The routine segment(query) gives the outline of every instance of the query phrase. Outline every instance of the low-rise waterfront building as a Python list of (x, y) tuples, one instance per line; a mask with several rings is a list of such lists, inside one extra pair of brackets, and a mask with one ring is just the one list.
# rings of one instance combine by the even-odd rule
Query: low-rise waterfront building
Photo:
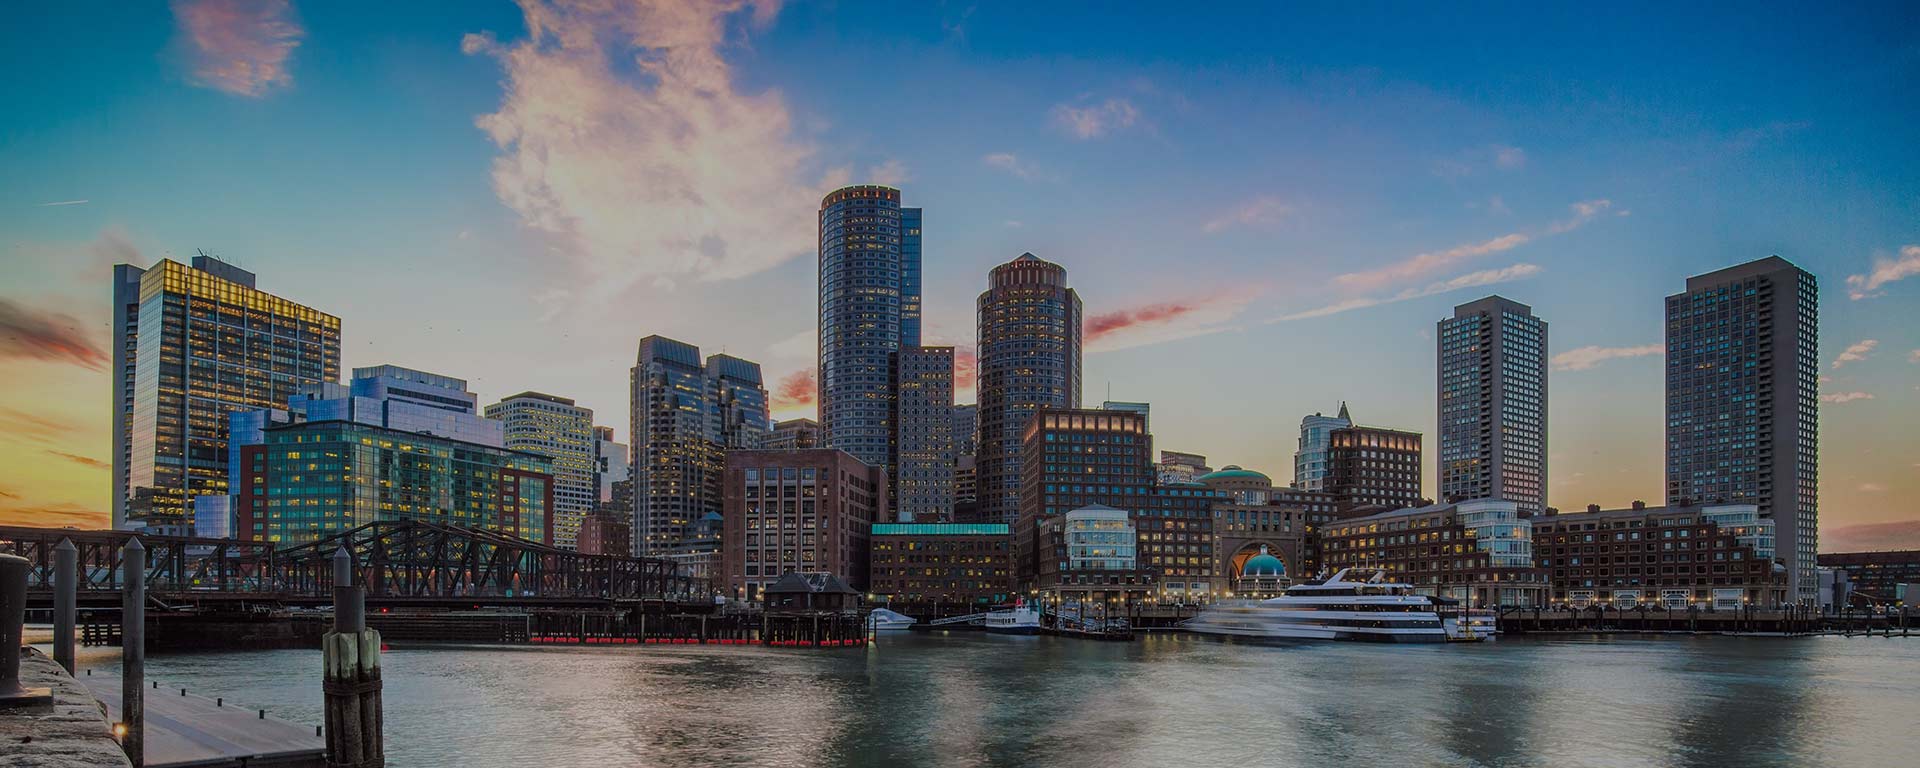
[(891, 523), (872, 526), (870, 592), (888, 597), (889, 605), (904, 612), (921, 617), (971, 613), (1010, 601), (1013, 589), (1010, 528), (1001, 524), (923, 523)]
[(869, 583), (871, 525), (887, 520), (885, 469), (863, 463), (847, 452), (829, 448), (800, 450), (740, 450), (727, 452), (722, 482), (723, 515), (720, 542), (720, 574), (728, 594), (739, 599), (758, 600), (762, 590), (789, 572), (831, 572), (856, 589), (864, 590)]
[(1216, 492), (1212, 510), (1214, 593), (1239, 592), (1235, 584), (1248, 561), (1263, 552), (1281, 561), (1288, 574), (1312, 574), (1318, 566), (1315, 527), (1335, 519), (1338, 503), (1331, 493), (1274, 486), (1267, 474), (1230, 465), (1200, 477), (1198, 483)]
[(242, 483), (237, 497), (238, 537), (284, 545), (305, 544), (377, 520), (412, 520), (497, 531), (544, 544), (551, 541), (554, 486), (550, 459), (543, 456), (428, 434), (348, 421), (308, 421), (265, 428), (263, 444), (244, 446), (241, 458)]
[(1785, 567), (1775, 562), (1773, 520), (1759, 517), (1757, 504), (1740, 504), (1687, 507), (1651, 507), (1637, 501), (1629, 509), (1601, 510), (1594, 504), (1586, 512), (1538, 515), (1532, 519), (1535, 559), (1552, 581), (1552, 603), (1582, 609), (1590, 606), (1683, 608), (1690, 606), (1727, 610), (1749, 606), (1771, 608), (1787, 602), (1788, 581)]
[(1818, 566), (1846, 572), (1845, 580), (1858, 603), (1890, 604), (1897, 602), (1920, 603), (1920, 595), (1908, 593), (1904, 585), (1920, 584), (1920, 550), (1840, 553), (1818, 554)]
[(1337, 520), (1321, 527), (1321, 555), (1328, 569), (1355, 568), (1383, 571), (1388, 580), (1408, 584), (1420, 593), (1468, 601), (1471, 607), (1545, 605), (1550, 592), (1546, 571), (1535, 566), (1532, 522), (1520, 516), (1517, 503), (1499, 499), (1480, 499), (1452, 504), (1439, 504)]

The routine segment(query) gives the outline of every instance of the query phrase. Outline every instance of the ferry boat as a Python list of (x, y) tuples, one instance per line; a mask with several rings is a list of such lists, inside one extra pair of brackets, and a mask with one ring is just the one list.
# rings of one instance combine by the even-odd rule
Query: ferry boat
[(995, 609), (987, 614), (983, 623), (984, 629), (990, 633), (1027, 635), (1036, 635), (1041, 633), (1041, 623), (1039, 611), (1029, 605), (1023, 600), (1019, 600), (1011, 607)]
[(1181, 625), (1183, 629), (1200, 634), (1256, 640), (1346, 640), (1409, 643), (1475, 639), (1477, 626), (1455, 620), (1443, 621), (1443, 615), (1454, 615), (1454, 601), (1417, 594), (1411, 585), (1386, 582), (1380, 572), (1363, 579), (1350, 568), (1341, 570), (1329, 578), (1289, 587), (1282, 596), (1261, 600), (1217, 604)]
[(909, 630), (918, 621), (913, 617), (883, 608), (877, 608), (868, 613), (868, 629), (875, 631)]

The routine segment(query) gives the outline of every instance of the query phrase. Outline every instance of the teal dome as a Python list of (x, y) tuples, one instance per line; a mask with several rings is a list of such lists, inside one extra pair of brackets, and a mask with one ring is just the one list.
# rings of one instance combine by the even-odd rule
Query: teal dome
[(1246, 561), (1242, 568), (1241, 578), (1270, 577), (1284, 577), (1286, 573), (1284, 564), (1281, 560), (1270, 554), (1267, 547), (1263, 545), (1259, 553)]
[(1236, 465), (1230, 465), (1219, 470), (1196, 478), (1200, 482), (1233, 479), (1253, 479), (1270, 482), (1270, 477), (1260, 472), (1244, 469)]

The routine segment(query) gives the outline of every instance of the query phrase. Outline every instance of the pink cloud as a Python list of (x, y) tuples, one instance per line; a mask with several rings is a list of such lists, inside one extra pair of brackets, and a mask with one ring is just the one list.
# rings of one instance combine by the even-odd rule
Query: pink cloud
[(1122, 98), (1109, 98), (1100, 103), (1088, 105), (1059, 104), (1051, 109), (1051, 118), (1054, 125), (1076, 139), (1086, 140), (1100, 138), (1108, 134), (1131, 126), (1137, 122), (1140, 116), (1138, 108), (1129, 100)]
[(1235, 288), (1195, 297), (1158, 301), (1097, 314), (1086, 318), (1083, 327), (1084, 339), (1091, 351), (1108, 351), (1190, 338), (1233, 329), (1229, 322), (1258, 295), (1257, 288)]
[(1851, 300), (1860, 300), (1880, 295), (1882, 288), (1887, 284), (1920, 274), (1920, 245), (1908, 245), (1902, 247), (1897, 258), (1893, 259), (1876, 258), (1872, 269), (1867, 273), (1848, 276), (1846, 280)]
[(1920, 549), (1920, 519), (1884, 523), (1860, 524), (1823, 529), (1820, 533), (1819, 549), (1823, 552), (1851, 552)]
[(187, 44), (195, 84), (236, 95), (259, 98), (273, 89), (288, 87), (293, 83), (287, 63), (305, 33), (294, 17), (288, 0), (175, 0), (172, 5), (180, 34)]
[(109, 356), (96, 339), (94, 331), (72, 316), (58, 312), (28, 307), (0, 297), (0, 358), (15, 358), (67, 363), (93, 370), (103, 370), (109, 362)]
[(778, 381), (772, 393), (772, 405), (775, 410), (784, 410), (814, 406), (817, 398), (817, 386), (814, 369), (805, 369), (788, 374)]

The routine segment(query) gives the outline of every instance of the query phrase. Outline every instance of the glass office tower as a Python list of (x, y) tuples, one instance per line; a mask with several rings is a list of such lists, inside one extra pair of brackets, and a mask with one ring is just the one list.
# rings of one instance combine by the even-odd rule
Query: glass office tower
[(1543, 512), (1547, 505), (1548, 323), (1532, 314), (1530, 307), (1496, 295), (1455, 307), (1454, 316), (1437, 322), (1439, 465), (1441, 502), (1453, 503), (1486, 498), (1513, 500), (1525, 514)]
[(1784, 259), (1774, 256), (1687, 279), (1685, 292), (1666, 298), (1666, 496), (1668, 507), (1719, 504), (1757, 504), (1760, 516), (1774, 520), (1777, 556), (1788, 568), (1790, 597), (1803, 603), (1816, 600), (1818, 425), (1818, 302), (1816, 278)]
[(485, 408), (485, 418), (502, 423), (505, 447), (550, 458), (553, 471), (552, 544), (567, 549), (575, 548), (581, 520), (598, 505), (600, 494), (597, 477), (599, 439), (593, 424), (593, 410), (579, 406), (571, 399), (535, 392), (522, 392)]
[(112, 511), (116, 528), (145, 526), (169, 533), (192, 533), (192, 499), (202, 495), (225, 495), (228, 491), (228, 433), (230, 412), (283, 407), (291, 397), (325, 382), (337, 382), (340, 374), (340, 318), (256, 289), (254, 275), (203, 253), (188, 266), (166, 259), (147, 269), (122, 264), (115, 267), (113, 371), (114, 454)]
[(704, 519), (717, 520), (721, 510), (720, 477), (727, 450), (757, 448), (771, 431), (767, 397), (758, 363), (718, 354), (701, 361), (698, 347), (656, 335), (640, 340), (637, 363), (631, 373), (631, 476), (634, 484), (633, 543), (635, 554), (668, 556), (698, 554), (718, 546), (701, 526)]

